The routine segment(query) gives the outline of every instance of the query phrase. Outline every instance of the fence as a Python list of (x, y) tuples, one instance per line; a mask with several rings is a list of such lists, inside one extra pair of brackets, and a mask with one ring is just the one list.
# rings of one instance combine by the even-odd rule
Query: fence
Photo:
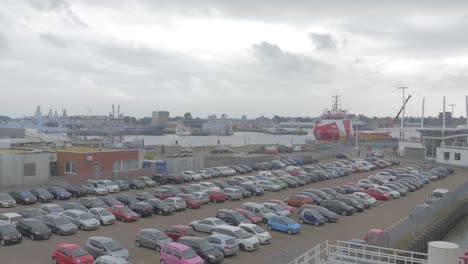
[(448, 208), (456, 202), (465, 198), (468, 191), (468, 182), (466, 182), (455, 189), (451, 191), (429, 206), (419, 205), (412, 210), (407, 217), (400, 220), (400, 221), (385, 229), (384, 233), (371, 242), (372, 245), (386, 247), (394, 247), (403, 240), (408, 238), (408, 236), (414, 236), (416, 232), (421, 230), (433, 222), (436, 216), (442, 212), (443, 210)]
[(130, 179), (134, 179), (140, 176), (150, 176), (154, 173), (152, 168), (146, 168), (140, 169), (126, 171), (112, 172), (102, 172), (98, 175), (94, 174), (73, 174), (62, 176), (54, 176), (50, 177), (50, 185), (69, 186), (77, 186), (81, 185), (85, 183), (89, 180), (111, 180), (124, 179), (128, 180)]

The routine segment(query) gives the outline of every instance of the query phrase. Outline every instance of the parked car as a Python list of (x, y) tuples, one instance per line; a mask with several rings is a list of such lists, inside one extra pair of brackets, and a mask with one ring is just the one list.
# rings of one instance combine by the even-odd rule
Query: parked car
[(71, 194), (71, 196), (75, 198), (84, 197), (88, 195), (88, 191), (84, 188), (79, 186), (69, 186), (64, 189)]
[(176, 197), (172, 197), (165, 199), (164, 202), (169, 205), (173, 207), (175, 211), (182, 211), (186, 209), (187, 207), (187, 205), (183, 199)]
[(174, 196), (169, 190), (163, 189), (153, 189), (150, 193), (156, 198), (161, 199), (159, 200), (164, 200), (166, 199)]
[(239, 208), (234, 210), (240, 213), (252, 223), (255, 224), (262, 223), (262, 218), (245, 209)]
[(242, 223), (250, 223), (250, 222), (242, 213), (235, 210), (227, 209), (219, 209), (216, 214), (216, 218), (218, 218), (222, 220), (226, 223), (230, 225), (237, 226)]
[(110, 180), (98, 180), (97, 183), (103, 186), (107, 189), (108, 193), (115, 193), (120, 192), (120, 189), (117, 184)]
[(24, 218), (32, 218), (41, 219), (43, 215), (41, 211), (37, 208), (23, 208), (19, 210), (18, 209), (18, 213)]
[(108, 194), (108, 191), (106, 187), (99, 184), (86, 183), (81, 186), (86, 189), (88, 193), (97, 196), (99, 196)]
[(209, 195), (207, 193), (203, 192), (194, 192), (191, 194), (195, 197), (194, 198), (201, 200), (202, 204), (206, 204), (210, 202)]
[(146, 184), (140, 180), (136, 179), (132, 179), (130, 180), (129, 181), (129, 185), (130, 189), (144, 189), (146, 186)]
[(348, 215), (352, 215), (354, 212), (354, 207), (352, 207), (344, 203), (344, 202), (332, 199), (328, 200), (326, 200), (321, 203), (321, 206), (337, 214)]
[(219, 234), (214, 234), (205, 238), (207, 242), (208, 242), (215, 247), (220, 250), (225, 257), (227, 256), (231, 256), (237, 254), (239, 250), (239, 247), (236, 241), (233, 237), (225, 235)]
[(192, 209), (196, 209), (201, 208), (202, 204), (202, 201), (194, 197), (193, 195), (189, 194), (180, 194), (176, 196), (182, 199), (186, 204), (187, 207)]
[(0, 208), (7, 208), (14, 207), (16, 206), (16, 202), (9, 194), (1, 193), (0, 194)]
[(88, 238), (85, 244), (84, 249), (95, 258), (97, 258), (101, 256), (108, 255), (122, 258), (126, 260), (129, 258), (129, 254), (128, 250), (124, 248), (121, 244), (112, 238), (108, 237), (97, 236), (93, 236)]
[(27, 237), (28, 237), (32, 240), (45, 239), (49, 239), (51, 235), (51, 229), (49, 228), (40, 220), (39, 219), (27, 218), (28, 219), (23, 219), (19, 220), (16, 224), (16, 228), (21, 235)]
[(35, 196), (28, 191), (13, 191), (8, 194), (16, 201), (16, 202), (24, 205), (32, 204), (36, 203), (37, 200)]
[(365, 241), (369, 241), (368, 242), (373, 240), (384, 233), (384, 230), (380, 229), (370, 229), (366, 234), (366, 236), (364, 238)]
[(273, 213), (277, 215), (284, 216), (290, 216), (291, 214), (291, 212), (283, 207), (275, 203), (271, 203), (267, 202), (266, 203), (262, 203), (264, 207), (265, 206), (268, 209)]
[(159, 189), (164, 189), (168, 190), (173, 194), (171, 195), (175, 196), (179, 194), (183, 194), (183, 192), (177, 187), (169, 185), (163, 185), (159, 187), (161, 188)]
[(130, 204), (139, 202), (139, 200), (134, 196), (136, 195), (130, 194), (120, 194), (116, 196), (116, 199), (125, 205), (130, 205)]
[(70, 235), (75, 233), (78, 229), (78, 227), (73, 223), (69, 220), (63, 216), (59, 215), (55, 215), (49, 214), (51, 215), (47, 215), (43, 216), (41, 220), (45, 223), (44, 224), (50, 228), (52, 232), (58, 235)]
[(252, 193), (252, 196), (263, 196), (264, 192), (264, 190), (263, 189), (258, 187), (254, 185), (244, 184), (240, 184), (239, 186), (243, 188)]
[(153, 249), (157, 252), (160, 252), (162, 247), (166, 244), (174, 241), (170, 238), (163, 232), (157, 229), (140, 229), (136, 236), (135, 243), (136, 248), (137, 247), (141, 247), (141, 246)]
[(252, 251), (258, 249), (260, 246), (260, 242), (257, 237), (252, 234), (249, 233), (243, 229), (236, 226), (217, 226), (213, 231), (213, 235), (217, 235), (218, 234), (230, 236), (236, 239), (236, 243), (238, 244), (240, 249), (244, 251)]
[(143, 182), (146, 186), (147, 187), (152, 187), (156, 186), (156, 182), (149, 177), (147, 176), (141, 176), (137, 178), (139, 180)]
[(168, 215), (173, 214), (175, 210), (174, 208), (163, 201), (159, 199), (155, 198), (147, 200), (146, 199), (146, 203), (147, 203), (153, 207), (153, 211), (155, 214), (162, 215)]
[(110, 196), (105, 196), (98, 198), (108, 206), (117, 205), (122, 205), (124, 204), (115, 198), (116, 197)]
[(378, 189), (374, 188), (370, 188), (366, 190), (366, 193), (372, 197), (378, 200), (382, 200), (386, 201), (390, 199), (391, 197), (389, 193), (385, 193), (382, 191)]
[(180, 186), (179, 189), (180, 190), (185, 194), (193, 194), (191, 193), (195, 192), (194, 188), (191, 186)]
[(164, 233), (169, 237), (175, 242), (177, 242), (180, 237), (187, 236), (195, 236), (195, 234), (192, 228), (188, 226), (180, 225), (175, 225), (165, 229)]
[(309, 209), (313, 209), (319, 212), (324, 217), (327, 222), (337, 222), (338, 220), (338, 214), (335, 213), (322, 206), (316, 205), (302, 205), (298, 212), (300, 214), (305, 210)]
[(32, 194), (37, 198), (37, 201), (42, 203), (45, 202), (49, 202), (53, 200), (54, 198), (54, 196), (46, 190), (45, 189), (41, 189), (37, 188), (39, 189), (31, 189), (30, 192)]
[(209, 190), (205, 192), (208, 194), (208, 195), (211, 202), (215, 203), (220, 202), (224, 202), (227, 198), (226, 194), (221, 190)]
[(81, 197), (80, 199), (79, 197), (79, 202), (88, 209), (96, 207), (109, 208), (103, 201), (96, 197)]
[(270, 192), (276, 191), (280, 191), (282, 187), (268, 180), (259, 180), (255, 182), (255, 184), (256, 186), (265, 190), (272, 191)]
[(103, 255), (95, 259), (94, 264), (130, 264), (130, 262), (129, 262), (123, 258), (114, 256), (107, 255)]
[(286, 232), (289, 234), (298, 234), (301, 228), (301, 225), (297, 223), (292, 219), (288, 217), (282, 216), (277, 216), (275, 215), (268, 218), (268, 222), (267, 223), (268, 229), (272, 230), (276, 230)]
[(59, 200), (68, 200), (71, 198), (72, 194), (63, 188), (61, 187), (49, 187), (45, 189), (51, 194), (52, 194), (54, 199)]
[(110, 212), (114, 215), (117, 220), (121, 220), (123, 222), (129, 222), (138, 220), (139, 218), (138, 214), (131, 210), (131, 209), (124, 205), (114, 205), (109, 208)]
[(272, 212), (262, 204), (258, 203), (251, 202), (247, 202), (242, 205), (242, 208), (250, 211), (256, 215), (262, 218), (263, 222), (266, 223), (270, 217), (274, 216), (275, 214)]
[(366, 201), (372, 205), (370, 206), (374, 206), (375, 205), (377, 200), (366, 193), (362, 192), (355, 192), (357, 193), (353, 193), (353, 195), (358, 197), (361, 198), (361, 199)]
[(80, 203), (65, 203), (60, 206), (65, 210), (69, 210), (73, 209), (80, 210), (84, 212), (87, 212), (88, 209)]
[(179, 174), (169, 174), (166, 176), (166, 180), (168, 184), (180, 184), (184, 182), (185, 181), (183, 176)]
[(227, 223), (222, 220), (218, 218), (213, 217), (209, 217), (201, 220), (192, 221), (189, 225), (194, 231), (204, 232), (207, 233), (211, 233), (214, 228), (220, 225), (228, 225)]
[(62, 243), (62, 244), (57, 245), (54, 249), (52, 256), (52, 263), (69, 264), (75, 264), (79, 263), (88, 264), (92, 264), (94, 262), (94, 258), (85, 250), (81, 246), (77, 244)]
[(275, 199), (270, 199), (266, 201), (269, 203), (273, 203), (277, 204), (281, 206), (285, 209), (289, 211), (291, 214), (295, 211), (294, 207), (290, 206), (285, 202), (281, 200)]
[(4, 214), (0, 214), (0, 223), (3, 223), (16, 224), (19, 220), (23, 219), (23, 216), (17, 213), (2, 213)]
[(0, 221), (0, 245), (4, 246), (19, 243), (22, 241), (22, 236), (18, 231), (16, 228), (15, 224), (9, 223), (1, 223)]
[(154, 211), (153, 207), (149, 204), (145, 202), (141, 201), (142, 202), (133, 203), (127, 206), (140, 217), (145, 217), (152, 216)]
[(204, 263), (220, 263), (224, 258), (224, 257), (223, 253), (208, 242), (205, 238), (195, 237), (183, 237), (179, 238), (178, 243), (183, 244), (192, 248), (204, 261)]
[(313, 202), (308, 196), (304, 195), (297, 195), (284, 199), (284, 203), (285, 202), (290, 206), (300, 207), (301, 206), (307, 204), (313, 204)]
[(187, 181), (198, 181), (202, 180), (202, 176), (199, 174), (193, 171), (183, 171), (182, 173), (184, 177), (185, 178), (189, 180)]
[(43, 215), (52, 214), (60, 214), (65, 211), (64, 210), (62, 207), (56, 204), (43, 204), (45, 205), (41, 205), (41, 208), (40, 206), (39, 210)]
[(93, 217), (93, 215), (89, 214), (89, 213), (78, 210), (71, 209), (73, 210), (67, 210), (61, 214), (73, 223), (78, 226), (79, 229), (83, 231), (86, 230), (93, 230), (98, 229), (100, 224), (98, 220)]
[(130, 189), (130, 185), (128, 181), (126, 180), (114, 180), (114, 183), (118, 186), (121, 191), (128, 191)]
[(317, 226), (321, 225), (325, 223), (325, 219), (323, 215), (320, 212), (313, 209), (304, 209), (300, 214), (299, 218), (299, 222), (302, 224), (306, 223), (309, 224), (313, 224)]
[(253, 234), (260, 242), (262, 244), (267, 244), (271, 242), (272, 238), (270, 234), (261, 227), (255, 224), (242, 223), (237, 227), (241, 228), (249, 233)]
[(243, 196), (242, 192), (240, 190), (233, 188), (224, 188), (223, 191), (227, 197), (227, 198), (229, 201), (236, 200), (240, 200)]
[(116, 218), (115, 217), (109, 210), (104, 208), (96, 207), (97, 208), (92, 208), (88, 211), (93, 217), (99, 221), (101, 225), (110, 225), (115, 223), (116, 222)]
[(161, 264), (173, 264), (171, 263), (178, 264), (200, 264), (205, 261), (191, 248), (182, 244), (171, 242), (169, 243), (165, 244), (161, 250), (160, 259)]
[(354, 208), (358, 212), (363, 212), (364, 210), (364, 204), (362, 204), (358, 202), (354, 199), (350, 197), (340, 196), (333, 199), (340, 201), (341, 201), (350, 206)]

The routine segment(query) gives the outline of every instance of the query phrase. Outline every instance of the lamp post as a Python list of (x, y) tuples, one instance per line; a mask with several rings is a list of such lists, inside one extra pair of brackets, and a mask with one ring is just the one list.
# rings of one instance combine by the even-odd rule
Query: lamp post
[(396, 89), (401, 89), (403, 93), (402, 92), (403, 96), (402, 98), (403, 104), (403, 108), (401, 124), (400, 131), (400, 140), (403, 140), (404, 138), (403, 129), (405, 114), (405, 107), (406, 109), (405, 100), (405, 90), (409, 88), (407, 87), (399, 87)]
[(451, 120), (450, 125), (453, 126), (454, 111), (454, 106), (456, 106), (456, 104), (450, 104), (447, 106), (451, 106), (451, 111), (452, 109), (451, 114)]

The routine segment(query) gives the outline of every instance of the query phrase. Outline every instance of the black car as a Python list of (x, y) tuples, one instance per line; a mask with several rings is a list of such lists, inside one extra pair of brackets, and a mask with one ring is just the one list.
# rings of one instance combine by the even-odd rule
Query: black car
[(327, 194), (333, 197), (334, 197), (341, 195), (334, 190), (330, 188), (320, 188), (319, 190), (326, 193)]
[(363, 212), (365, 207), (364, 204), (359, 203), (359, 202), (352, 198), (343, 196), (340, 196), (333, 199), (344, 202), (346, 204), (355, 208), (357, 212)]
[(236, 171), (236, 174), (243, 174), (248, 173), (246, 172), (248, 171), (243, 168), (239, 166), (235, 165), (229, 165), (228, 167)]
[(336, 155), (336, 158), (341, 159), (345, 159), (350, 158), (350, 156), (346, 154), (342, 153), (340, 153)]
[(151, 199), (144, 201), (153, 207), (153, 209), (154, 213), (160, 215), (169, 215), (174, 213), (174, 208), (171, 206), (170, 206), (163, 201), (159, 199), (155, 198)]
[(109, 206), (118, 205), (123, 205), (123, 203), (118, 200), (114, 197), (110, 196), (106, 196), (98, 198), (108, 206), (111, 207)]
[(134, 196), (136, 195), (128, 194), (120, 194), (115, 198), (119, 201), (125, 205), (130, 205), (130, 204), (139, 202), (139, 200)]
[(234, 186), (240, 186), (241, 183), (242, 182), (236, 179), (228, 179), (224, 181), (231, 187)]
[(125, 180), (119, 179), (121, 180), (114, 180), (113, 182), (118, 186), (120, 191), (126, 191), (130, 189), (129, 181)]
[(238, 164), (240, 165), (236, 165), (241, 167), (243, 168), (248, 172), (246, 173), (250, 173), (253, 172), (253, 168), (250, 167), (250, 166), (243, 164)]
[(12, 198), (17, 202), (15, 203), (20, 203), (25, 205), (29, 204), (33, 204), (36, 203), (37, 199), (36, 198), (31, 192), (27, 191), (13, 191), (9, 193)]
[(76, 233), (78, 229), (78, 227), (73, 223), (69, 220), (63, 216), (59, 215), (55, 215), (49, 214), (51, 215), (46, 215), (41, 219), (44, 223), (46, 226), (50, 228), (52, 232), (58, 235), (68, 235)]
[(71, 210), (75, 209), (76, 210), (80, 210), (84, 212), (86, 212), (88, 211), (86, 207), (79, 203), (65, 203), (60, 206), (65, 210)]
[(54, 199), (61, 200), (67, 200), (71, 198), (71, 193), (70, 193), (63, 188), (61, 187), (49, 187), (48, 189), (47, 187), (47, 191), (51, 193), (54, 197)]
[(183, 244), (191, 248), (203, 259), (205, 263), (219, 263), (225, 258), (222, 252), (211, 244), (204, 238), (198, 237), (190, 237), (186, 236), (178, 239), (177, 243)]
[(85, 188), (77, 186), (69, 186), (64, 189), (71, 194), (71, 196), (76, 198), (83, 197), (87, 196), (88, 194), (87, 190)]
[(167, 179), (165, 175), (157, 174), (156, 175), (152, 175), (151, 178), (154, 181), (159, 185), (163, 185), (168, 183)]
[(324, 192), (320, 190), (314, 189), (305, 189), (304, 192), (308, 192), (313, 193), (318, 196), (322, 199), (325, 200), (325, 199), (329, 199), (333, 198), (333, 197)]
[(227, 188), (233, 187), (231, 186), (225, 182), (221, 181), (213, 181), (212, 183), (216, 186), (222, 189)]
[(354, 207), (348, 205), (341, 201), (335, 200), (336, 199), (331, 199), (329, 200), (324, 200), (321, 204), (321, 206), (337, 214), (348, 215), (352, 215), (354, 212)]
[(264, 192), (264, 190), (254, 185), (246, 184), (240, 184), (240, 187), (244, 188), (246, 190), (251, 192), (252, 196), (263, 196)]
[(360, 190), (359, 189), (354, 187), (355, 186), (347, 185), (342, 185), (340, 186), (343, 190), (344, 188), (345, 194), (353, 194), (355, 192), (360, 192)]
[(167, 183), (170, 184), (180, 184), (184, 182), (185, 180), (183, 176), (179, 174), (168, 174), (165, 178)]
[(146, 185), (144, 182), (137, 179), (133, 179), (129, 180), (129, 185), (130, 189), (144, 189)]
[(154, 197), (153, 195), (148, 192), (144, 192), (140, 193), (137, 193), (134, 197), (140, 201), (144, 201), (149, 199), (153, 199)]
[(32, 240), (41, 239), (49, 239), (51, 235), (51, 229), (45, 225), (42, 221), (43, 220), (36, 219), (32, 219), (28, 218), (30, 219), (22, 219), (17, 222), (16, 227), (19, 232), (20, 233), (24, 236), (28, 237)]
[(15, 225), (14, 224), (4, 223), (0, 223), (0, 245), (4, 246), (7, 245), (19, 243), (22, 241), (22, 236), (15, 227)]
[(41, 211), (37, 208), (23, 208), (18, 211), (18, 215), (19, 214), (24, 218), (32, 218), (41, 219), (43, 215)]
[(243, 214), (237, 211), (229, 209), (219, 209), (216, 214), (216, 218), (220, 219), (227, 223), (228, 224), (233, 226), (237, 226), (242, 223), (251, 223)]
[(164, 189), (169, 191), (171, 192), (173, 196), (175, 196), (179, 194), (183, 194), (183, 192), (177, 187), (169, 185), (163, 185), (159, 187), (161, 188), (159, 189)]
[(49, 202), (53, 200), (54, 196), (46, 190), (44, 189), (33, 189), (29, 191), (37, 198), (38, 202)]
[(346, 190), (340, 186), (334, 186), (332, 187), (330, 188), (339, 194), (346, 194)]
[(81, 197), (79, 200), (80, 203), (88, 209), (96, 207), (109, 208), (109, 206), (105, 204), (102, 200), (96, 197)]
[(324, 219), (328, 222), (334, 222), (338, 221), (338, 214), (335, 213), (331, 211), (324, 207), (317, 205), (302, 205), (299, 210), (298, 214), (300, 215), (303, 210), (308, 209), (314, 209), (316, 210), (326, 218)]
[(244, 188), (240, 186), (233, 186), (235, 187), (230, 187), (236, 189), (237, 189), (241, 191), (242, 191), (243, 198), (248, 198), (252, 196), (252, 193), (249, 191), (248, 191)]
[(136, 202), (138, 203), (133, 203), (127, 206), (141, 217), (152, 216), (154, 211), (153, 206), (145, 202)]

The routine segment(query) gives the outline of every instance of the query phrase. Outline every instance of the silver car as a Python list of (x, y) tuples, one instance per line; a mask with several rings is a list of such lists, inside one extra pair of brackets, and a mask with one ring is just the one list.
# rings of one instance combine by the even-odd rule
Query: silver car
[(50, 228), (52, 232), (58, 235), (67, 235), (76, 233), (78, 227), (68, 219), (63, 216), (59, 215), (50, 214), (48, 215), (43, 216), (41, 220)]
[(128, 261), (129, 255), (128, 250), (122, 247), (120, 243), (109, 237), (105, 237), (93, 236), (94, 237), (89, 237), (85, 244), (84, 249), (91, 255), (95, 258), (97, 258), (104, 255), (108, 255), (122, 258)]
[(192, 195), (197, 199), (201, 200), (203, 204), (205, 204), (209, 203), (210, 200), (208, 194), (205, 192), (193, 192)]
[(172, 197), (165, 199), (164, 202), (169, 205), (173, 207), (176, 211), (180, 211), (185, 210), (187, 206), (184, 200), (180, 198), (176, 197)]
[(78, 226), (80, 230), (84, 231), (85, 230), (91, 230), (98, 229), (100, 225), (99, 220), (95, 219), (93, 215), (89, 214), (89, 213), (78, 210), (67, 210), (61, 214), (68, 219), (73, 223)]
[(88, 210), (89, 213), (100, 222), (101, 225), (110, 225), (115, 223), (116, 222), (116, 218), (115, 217), (108, 209), (98, 207), (96, 208), (92, 208)]
[(60, 206), (56, 204), (44, 204), (38, 209), (40, 210), (42, 214), (46, 215), (49, 214), (56, 214), (58, 215), (64, 212), (65, 210)]
[(268, 203), (263, 203), (264, 206), (272, 212), (280, 216), (290, 216), (291, 214), (291, 212), (280, 205), (275, 203), (271, 203), (267, 202)]
[(256, 186), (265, 190), (272, 191), (270, 192), (276, 191), (280, 191), (282, 187), (268, 180), (257, 180), (255, 183)]
[(166, 244), (173, 241), (172, 239), (168, 237), (165, 233), (157, 229), (142, 229), (136, 234), (135, 245), (137, 247), (143, 246), (156, 250), (154, 251), (160, 252), (160, 249)]
[(214, 234), (212, 235), (205, 238), (205, 239), (216, 248), (222, 252), (224, 256), (229, 256), (237, 254), (239, 251), (239, 247), (236, 241), (237, 240), (232, 237), (227, 235), (219, 234)]
[(203, 232), (207, 233), (211, 233), (213, 229), (219, 226), (225, 225), (229, 225), (227, 223), (218, 218), (213, 217), (209, 217), (202, 220), (193, 221), (188, 225), (195, 231)]
[(108, 194), (108, 190), (105, 186), (98, 184), (87, 183), (82, 185), (82, 187), (86, 189), (88, 192), (90, 194), (98, 196), (100, 195), (104, 195)]
[(243, 196), (242, 191), (239, 190), (234, 188), (224, 188), (223, 190), (226, 195), (228, 200), (232, 201), (233, 200), (240, 200)]

